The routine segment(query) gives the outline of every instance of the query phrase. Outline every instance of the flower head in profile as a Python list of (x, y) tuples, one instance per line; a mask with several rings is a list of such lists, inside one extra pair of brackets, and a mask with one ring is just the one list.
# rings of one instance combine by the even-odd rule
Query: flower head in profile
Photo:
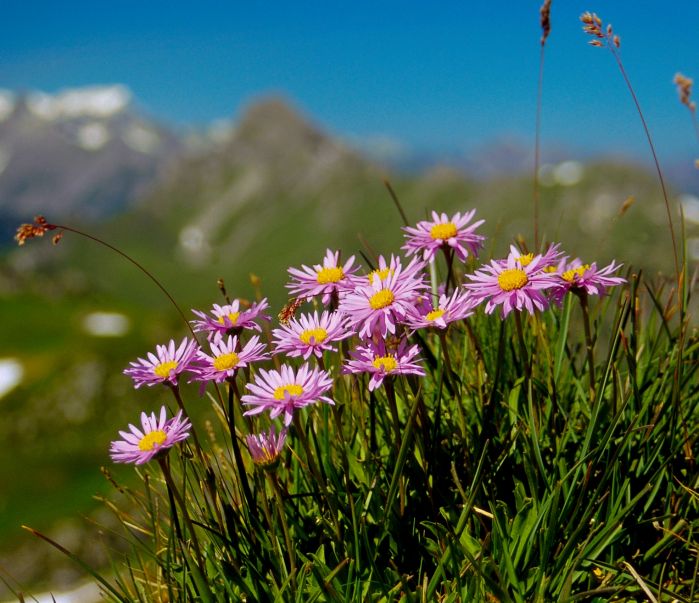
[(191, 310), (200, 319), (191, 321), (195, 332), (206, 332), (210, 337), (216, 334), (227, 334), (238, 333), (244, 329), (251, 329), (260, 332), (261, 328), (257, 321), (261, 319), (269, 320), (269, 316), (262, 312), (269, 307), (266, 297), (258, 302), (250, 304), (248, 309), (242, 309), (240, 300), (236, 299), (229, 304), (223, 305), (214, 304), (209, 314), (196, 310)]
[(373, 275), (371, 283), (359, 284), (352, 292), (345, 295), (340, 302), (339, 310), (348, 316), (350, 324), (353, 328), (358, 329), (360, 336), (367, 339), (376, 334), (384, 339), (388, 333), (395, 334), (397, 325), (402, 322), (417, 297), (426, 287), (423, 281), (415, 276), (403, 274), (400, 264), (395, 271), (389, 273), (383, 278), (379, 275)]
[(370, 373), (369, 391), (372, 391), (380, 386), (386, 377), (405, 374), (425, 375), (425, 371), (418, 362), (419, 345), (408, 346), (406, 340), (401, 340), (397, 346), (389, 346), (383, 339), (376, 342), (370, 340), (366, 345), (360, 346), (350, 352), (350, 359), (342, 368), (342, 373)]
[(430, 295), (424, 295), (415, 307), (410, 308), (405, 318), (405, 324), (412, 329), (431, 328), (446, 329), (450, 323), (462, 320), (471, 315), (476, 304), (467, 291), (457, 289), (449, 296), (444, 294), (440, 295), (438, 302), (435, 306)]
[(257, 336), (252, 336), (242, 349), (238, 349), (238, 337), (230, 335), (226, 338), (217, 333), (215, 337), (209, 343), (211, 351), (210, 355), (200, 350), (197, 355), (197, 363), (191, 369), (194, 374), (193, 380), (200, 381), (210, 381), (221, 382), (234, 377), (238, 369), (246, 366), (251, 362), (266, 360), (270, 357), (264, 351), (265, 345), (260, 343)]
[(155, 354), (149, 352), (146, 359), (138, 358), (136, 362), (130, 362), (130, 367), (122, 371), (134, 380), (136, 389), (143, 385), (151, 386), (160, 383), (168, 385), (176, 385), (180, 373), (191, 368), (192, 361), (196, 358), (199, 347), (196, 341), (185, 337), (178, 347), (172, 339), (167, 345), (157, 345)]
[(267, 371), (260, 369), (253, 383), (246, 384), (246, 388), (250, 393), (242, 396), (241, 401), (251, 408), (243, 414), (248, 415), (258, 414), (264, 411), (269, 411), (271, 420), (283, 414), (286, 427), (290, 424), (295, 410), (320, 401), (333, 405), (333, 400), (324, 395), (332, 386), (333, 382), (328, 372), (315, 368), (311, 369), (307, 364), (302, 364), (296, 372), (290, 365), (283, 365), (279, 371), (275, 370)]
[(283, 450), (287, 435), (287, 428), (282, 429), (277, 435), (273, 424), (267, 432), (256, 434), (247, 435), (246, 440), (247, 446), (253, 461), (256, 465), (266, 469), (272, 468), (277, 464), (280, 455)]
[(162, 406), (158, 417), (155, 413), (148, 415), (144, 412), (141, 413), (141, 429), (129, 423), (129, 431), (118, 431), (122, 439), (111, 442), (110, 455), (113, 461), (121, 463), (133, 463), (140, 465), (167, 453), (168, 449), (189, 436), (191, 425), (187, 419), (182, 417), (182, 409), (172, 418), (167, 420), (167, 412), (165, 406)]
[(522, 262), (520, 252), (514, 248), (515, 252), (511, 251), (506, 260), (492, 261), (473, 274), (466, 277), (473, 282), (464, 285), (476, 304), (486, 300), (485, 313), (491, 313), (498, 305), (502, 305), (502, 317), (507, 316), (513, 309), (520, 311), (524, 309), (533, 314), (536, 309), (543, 311), (548, 305), (548, 301), (542, 292), (555, 286), (555, 279), (552, 274), (545, 271), (542, 262), (543, 256), (536, 254), (528, 262)]
[(469, 255), (476, 256), (485, 239), (482, 235), (475, 234), (475, 230), (485, 221), (479, 220), (469, 225), (475, 213), (475, 209), (463, 214), (457, 212), (451, 219), (444, 213), (432, 212), (432, 220), (419, 221), (415, 227), (404, 227), (407, 241), (403, 248), (408, 255), (421, 252), (425, 261), (431, 260), (439, 249), (453, 249), (458, 259), (464, 263)]
[(322, 263), (311, 266), (302, 265), (301, 270), (289, 267), (288, 271), (291, 276), (291, 282), (286, 285), (292, 294), (299, 297), (304, 296), (309, 300), (315, 296), (322, 295), (322, 304), (329, 304), (333, 295), (337, 296), (341, 293), (353, 288), (355, 283), (354, 273), (358, 270), (358, 266), (354, 266), (354, 256), (350, 257), (344, 264), (340, 265), (340, 252), (328, 249)]
[(570, 292), (577, 293), (584, 293), (588, 295), (605, 295), (607, 288), (625, 283), (625, 278), (611, 275), (623, 266), (614, 262), (602, 268), (597, 268), (596, 262), (589, 264), (583, 264), (580, 259), (576, 258), (569, 262), (565, 258), (559, 262), (557, 270), (553, 273), (556, 277), (555, 286), (552, 292), (552, 297), (557, 303), (561, 302), (566, 293)]
[[(421, 272), (425, 266), (425, 262), (417, 257), (413, 257), (407, 265), (403, 266), (401, 258), (392, 254), (388, 262), (383, 255), (379, 255), (377, 263), (377, 267), (366, 275), (367, 281), (370, 285), (377, 276), (381, 281), (385, 281), (388, 277), (398, 272), (402, 274), (404, 278), (415, 278), (418, 280), (422, 280)], [(356, 284), (365, 284), (359, 282)]]
[(301, 315), (298, 319), (292, 317), (286, 325), (272, 331), (276, 348), (274, 354), (284, 353), (291, 357), (303, 356), (305, 361), (313, 354), (319, 358), (322, 357), (324, 351), (337, 351), (331, 344), (354, 335), (347, 325), (348, 321), (346, 316), (337, 312), (331, 313), (324, 310), (319, 318), (317, 310), (312, 314)]

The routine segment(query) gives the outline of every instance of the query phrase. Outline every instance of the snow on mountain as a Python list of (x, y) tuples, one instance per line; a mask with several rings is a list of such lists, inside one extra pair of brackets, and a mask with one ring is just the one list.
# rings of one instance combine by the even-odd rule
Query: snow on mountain
[(92, 86), (80, 88), (69, 88), (53, 94), (37, 91), (29, 93), (26, 100), (27, 107), (35, 115), (45, 120), (70, 119), (81, 117), (108, 118), (124, 111), (130, 105), (132, 94), (128, 88), (120, 84), (105, 86)]

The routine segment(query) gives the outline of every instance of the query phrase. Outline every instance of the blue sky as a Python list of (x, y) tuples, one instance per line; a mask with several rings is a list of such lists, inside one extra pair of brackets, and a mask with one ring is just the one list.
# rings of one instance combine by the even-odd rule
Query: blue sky
[[(473, 148), (488, 140), (513, 136), (525, 142), (533, 140), (538, 52), (540, 0), (500, 2), (325, 1), (251, 2), (66, 2), (4, 3), (0, 34), (0, 87), (52, 91), (71, 86), (119, 82), (128, 85), (146, 110), (164, 120), (185, 126), (237, 115), (241, 107), (259, 95), (282, 92), (328, 130), (346, 136), (388, 136), (421, 148)], [(623, 58), (662, 156), (699, 155), (688, 113), (677, 101), (672, 78), (677, 70), (699, 79), (699, 3), (692, 1), (602, 1), (552, 0), (552, 33), (547, 44), (544, 87), (543, 142), (589, 151), (621, 152), (642, 158), (646, 156), (645, 138), (611, 53), (588, 46), (577, 17), (585, 10), (595, 11), (621, 35)]]

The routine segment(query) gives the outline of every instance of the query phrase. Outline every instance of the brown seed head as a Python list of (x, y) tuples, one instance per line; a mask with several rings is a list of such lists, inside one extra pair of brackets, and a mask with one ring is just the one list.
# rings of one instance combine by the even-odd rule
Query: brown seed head
[(595, 13), (586, 12), (581, 15), (580, 19), (583, 24), (583, 31), (589, 35), (598, 39), (590, 42), (591, 45), (600, 47), (604, 46), (604, 43), (600, 43), (599, 40), (605, 40), (607, 44), (614, 44), (618, 49), (619, 45), (619, 41), (618, 36), (614, 36), (611, 24), (609, 24), (603, 30), (602, 21)]
[(547, 38), (549, 36), (551, 28), (550, 19), (550, 14), (551, 0), (544, 0), (544, 1), (540, 8), (540, 21), (542, 32), (541, 41), (541, 45), (544, 46)]
[(41, 237), (48, 231), (58, 228), (53, 224), (49, 224), (43, 216), (39, 215), (35, 217), (35, 218), (33, 223), (29, 224), (26, 223), (19, 226), (14, 237), (18, 244), (20, 246), (24, 245), (27, 240), (32, 238)]
[(688, 107), (691, 111), (695, 110), (696, 106), (694, 102), (690, 100), (693, 83), (693, 79), (685, 76), (679, 72), (675, 74), (673, 81), (677, 87), (679, 97), (681, 103)]

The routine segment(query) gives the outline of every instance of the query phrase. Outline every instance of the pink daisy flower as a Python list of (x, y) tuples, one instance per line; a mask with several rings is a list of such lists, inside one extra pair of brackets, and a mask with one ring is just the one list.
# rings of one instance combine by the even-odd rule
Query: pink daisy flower
[(492, 313), (496, 306), (502, 305), (502, 314), (504, 319), (514, 308), (520, 312), (523, 308), (533, 314), (535, 309), (542, 311), (547, 307), (548, 302), (542, 291), (555, 286), (555, 281), (551, 274), (544, 271), (541, 265), (542, 255), (535, 255), (525, 266), (520, 259), (521, 255), (519, 251), (515, 249), (516, 253), (511, 252), (506, 260), (492, 261), (471, 275), (466, 275), (473, 282), (463, 285), (470, 293), (473, 300), (477, 303), (487, 300), (485, 309), (486, 313)]
[(627, 282), (625, 278), (611, 275), (623, 266), (614, 262), (600, 269), (597, 268), (596, 262), (589, 264), (584, 264), (577, 258), (569, 262), (564, 258), (559, 264), (555, 274), (557, 278), (552, 294), (553, 298), (559, 305), (567, 292), (584, 292), (588, 295), (605, 295), (607, 288)]
[(354, 273), (358, 270), (358, 266), (354, 266), (354, 256), (350, 257), (343, 265), (339, 264), (340, 251), (333, 252), (328, 248), (322, 265), (316, 264), (311, 268), (302, 264), (302, 269), (290, 268), (288, 270), (292, 280), (286, 286), (294, 296), (305, 296), (307, 300), (318, 295), (322, 295), (322, 303), (328, 305), (333, 295), (339, 296), (340, 293), (353, 288), (355, 283)]
[(446, 329), (449, 323), (462, 320), (471, 315), (476, 304), (468, 293), (457, 289), (450, 296), (440, 295), (438, 303), (435, 307), (432, 302), (432, 297), (427, 295), (421, 298), (417, 305), (409, 309), (404, 322), (412, 329), (418, 329), (432, 327), (442, 329)]
[(134, 380), (136, 389), (143, 385), (151, 386), (160, 383), (176, 385), (180, 373), (189, 369), (192, 362), (197, 354), (199, 347), (196, 341), (185, 337), (177, 348), (173, 339), (166, 345), (156, 345), (156, 354), (149, 352), (146, 359), (138, 358), (136, 362), (130, 362), (130, 367), (122, 371)]
[(415, 345), (408, 347), (406, 340), (401, 340), (396, 349), (390, 349), (382, 339), (377, 342), (370, 340), (366, 346), (359, 346), (354, 350), (350, 352), (351, 359), (342, 367), (343, 374), (368, 372), (371, 376), (368, 389), (372, 391), (380, 386), (386, 377), (401, 374), (412, 374), (424, 376), (426, 371), (416, 362), (418, 359), (419, 347)]
[(362, 284), (356, 287), (353, 292), (346, 294), (340, 302), (339, 310), (348, 316), (350, 324), (353, 328), (358, 328), (360, 336), (367, 339), (377, 333), (384, 339), (388, 333), (395, 334), (396, 330), (396, 324), (402, 322), (420, 291), (426, 288), (424, 282), (414, 276), (403, 274), (399, 264), (395, 270), (388, 273), (384, 279), (377, 275), (373, 276), (371, 284)]
[(317, 368), (311, 369), (307, 364), (303, 364), (296, 373), (290, 365), (283, 365), (279, 371), (274, 370), (266, 371), (262, 368), (257, 375), (254, 383), (247, 383), (246, 388), (252, 393), (241, 396), (241, 401), (252, 408), (243, 414), (248, 415), (258, 414), (266, 410), (270, 412), (270, 418), (274, 419), (284, 413), (284, 422), (287, 427), (292, 421), (294, 410), (321, 401), (334, 405), (333, 400), (323, 394), (332, 387), (333, 382), (328, 371), (321, 371)]
[(259, 338), (253, 335), (241, 350), (238, 350), (238, 337), (228, 335), (227, 339), (217, 333), (210, 343), (211, 355), (207, 354), (200, 350), (197, 355), (198, 362), (191, 369), (194, 374), (193, 380), (222, 382), (228, 379), (234, 378), (237, 370), (246, 366), (251, 362), (269, 359), (269, 355), (264, 353), (265, 345), (259, 343)]
[(276, 348), (273, 354), (284, 353), (291, 357), (303, 356), (305, 361), (313, 354), (319, 358), (322, 357), (324, 351), (337, 351), (330, 343), (352, 336), (353, 332), (348, 327), (348, 320), (346, 316), (337, 312), (331, 313), (324, 310), (319, 318), (317, 310), (312, 315), (307, 314), (291, 319), (288, 324), (272, 331), (275, 341)]
[(280, 455), (283, 450), (287, 435), (287, 428), (283, 428), (277, 435), (274, 426), (271, 426), (267, 433), (263, 432), (259, 434), (246, 435), (246, 443), (252, 459), (255, 464), (264, 468), (271, 468), (276, 465)]
[[(560, 244), (551, 244), (549, 246), (544, 254), (539, 255), (540, 258), (538, 263), (539, 269), (544, 269), (555, 266), (564, 253), (559, 251)], [(533, 261), (536, 256), (532, 253), (522, 253), (516, 246), (512, 245), (510, 247), (510, 255), (514, 257), (517, 263), (522, 267), (526, 267)]]
[(369, 283), (372, 283), (374, 278), (378, 276), (381, 281), (385, 281), (389, 275), (394, 274), (397, 270), (405, 277), (413, 277), (422, 280), (422, 276), (421, 272), (426, 264), (417, 257), (412, 258), (408, 265), (404, 267), (400, 258), (392, 254), (388, 263), (383, 255), (378, 256), (378, 264), (377, 268), (373, 270), (366, 275)]
[(407, 243), (402, 247), (408, 255), (421, 252), (425, 261), (431, 260), (439, 249), (445, 249), (452, 248), (459, 259), (464, 263), (469, 254), (477, 256), (478, 250), (483, 244), (485, 237), (473, 233), (485, 220), (479, 220), (468, 226), (468, 224), (475, 214), (475, 210), (462, 214), (458, 212), (450, 219), (446, 213), (432, 212), (432, 221), (419, 221), (415, 227), (402, 227), (406, 234)]
[(166, 454), (169, 448), (188, 437), (191, 425), (187, 419), (182, 417), (182, 409), (173, 418), (168, 420), (165, 406), (162, 406), (158, 418), (154, 412), (149, 416), (144, 412), (140, 413), (142, 430), (129, 423), (129, 431), (119, 431), (122, 440), (112, 441), (110, 447), (110, 455), (113, 461), (121, 463), (134, 463), (138, 465), (144, 464), (156, 457)]
[(210, 315), (194, 309), (191, 311), (201, 319), (191, 321), (195, 332), (207, 332), (210, 336), (216, 333), (223, 334), (237, 333), (244, 329), (251, 329), (260, 332), (262, 327), (255, 321), (259, 319), (270, 320), (269, 316), (262, 312), (270, 306), (265, 298), (259, 302), (250, 304), (248, 310), (241, 310), (240, 300), (236, 299), (231, 303), (221, 306), (214, 303)]

